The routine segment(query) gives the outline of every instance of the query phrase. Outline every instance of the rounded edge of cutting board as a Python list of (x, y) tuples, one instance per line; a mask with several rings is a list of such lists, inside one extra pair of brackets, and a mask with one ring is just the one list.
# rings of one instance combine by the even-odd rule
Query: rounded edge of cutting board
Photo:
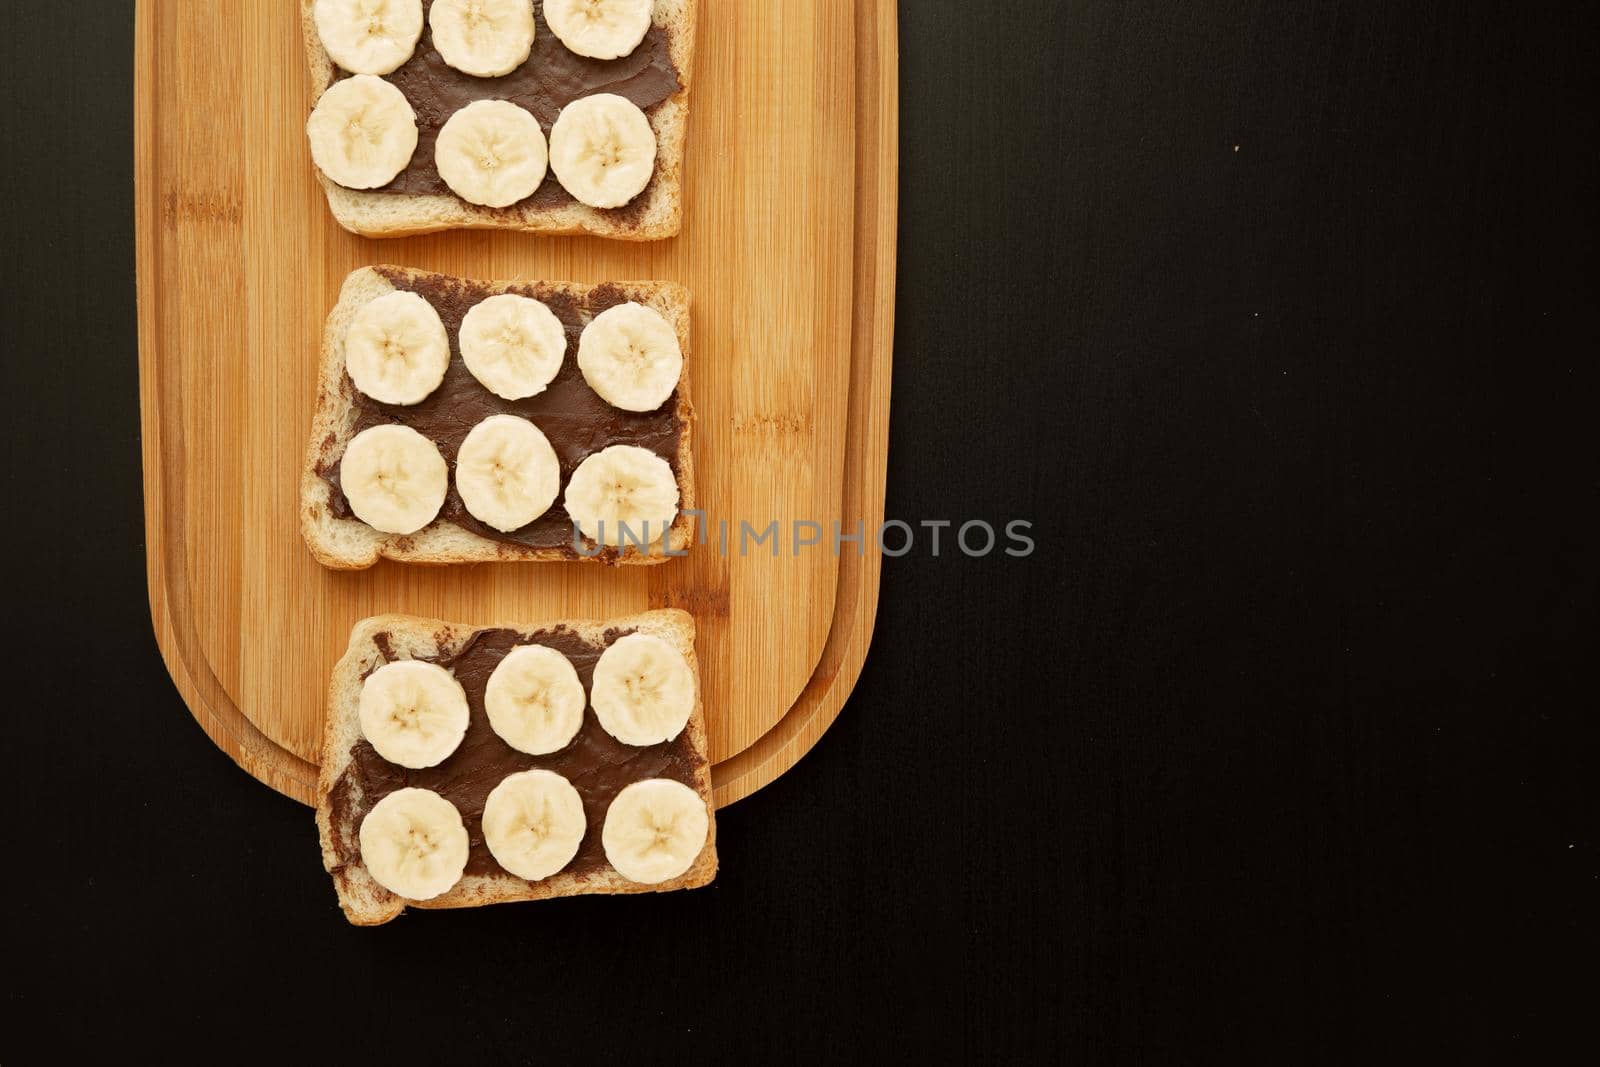
[[(155, 200), (154, 143), (157, 131), (153, 88), (147, 84), (150, 61), (135, 63), (135, 224), (138, 297), (136, 305), (140, 373), (139, 377), (146, 550), (147, 588), (154, 636), (168, 673), (196, 722), (219, 749), (250, 775), (279, 792), (308, 804), (313, 802), (318, 768), (284, 749), (262, 733), (234, 704), (201, 652), (192, 621), (171, 606), (182, 603), (185, 572), (181, 557), (169, 560), (168, 553), (182, 553), (182, 544), (161, 536), (161, 517), (169, 506), (181, 510), (181, 482), (171, 485), (164, 476), (168, 454), (180, 432), (163, 426), (162, 377), (150, 347), (158, 336), (156, 300), (147, 299), (143, 279), (156, 276), (156, 268), (147, 261), (157, 247), (158, 206)], [(150, 3), (141, 2), (135, 12), (135, 56), (151, 57), (157, 45)]]
[[(857, 8), (857, 31), (869, 46), (858, 48), (858, 198), (858, 221), (856, 234), (855, 297), (843, 517), (859, 516), (872, 528), (883, 520), (897, 222), (897, 24), (894, 3), (883, 0)], [(832, 625), (822, 655), (804, 689), (786, 714), (750, 747), (713, 766), (716, 805), (722, 808), (769, 784), (807, 752), (838, 715), (860, 675), (871, 640), (878, 598), (881, 557), (873, 553), (841, 559)], [(250, 775), (284, 795), (312, 805), (318, 769), (265, 736), (232, 702), (201, 651), (198, 637), (170, 607), (181, 600), (184, 566), (147, 547), (147, 582), (154, 636), (168, 672), (193, 717), (213, 743)], [(143, 339), (156, 337), (154, 300), (138, 301), (147, 546), (161, 545), (160, 516), (171, 501), (163, 467), (167, 439), (161, 424), (160, 383)], [(155, 204), (144, 192), (152, 188), (154, 122), (144, 63), (136, 65), (135, 165), (136, 227), (141, 265), (154, 244)], [(153, 46), (148, 6), (141, 2), (136, 12), (136, 52), (145, 56)]]
[[(898, 217), (898, 80), (897, 7), (888, 0), (857, 7), (857, 211), (851, 375), (842, 513), (846, 526), (856, 517), (875, 530), (884, 519)], [(715, 806), (723, 808), (759, 790), (789, 769), (813, 746), (839, 714), (861, 674), (873, 634), (880, 586), (881, 555), (841, 556), (832, 625), (821, 656), (806, 686), (786, 715), (751, 746), (713, 766)]]

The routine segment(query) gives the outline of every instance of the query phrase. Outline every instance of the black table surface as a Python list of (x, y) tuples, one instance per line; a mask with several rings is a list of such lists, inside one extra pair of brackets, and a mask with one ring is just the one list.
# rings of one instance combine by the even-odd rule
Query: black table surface
[(1074, 1062), (1367, 1062), (1542, 1044), (1592, 1011), (1600, 853), (1595, 806), (1597, 601), (1596, 148), (1583, 4), (1388, 3), (915, 0), (901, 8), (901, 215), (888, 514), (906, 520), (1029, 520), (1038, 551), (1025, 559), (918, 550), (885, 563), (875, 640), (856, 694), (817, 748), (777, 782), (719, 815), (722, 873), (707, 891), (407, 917), (377, 932), (347, 927), (320, 864), (310, 813), (240, 773), (191, 721), (158, 656), (146, 606), (136, 365), (130, 11), (95, 2), (10, 5), (4, 60), (4, 347), (8, 552), (7, 1024), (0, 1059), (13, 1063), (37, 1039), (130, 1052), (161, 1042), (265, 1056), (544, 1060), (556, 1056), (1073, 1058)]

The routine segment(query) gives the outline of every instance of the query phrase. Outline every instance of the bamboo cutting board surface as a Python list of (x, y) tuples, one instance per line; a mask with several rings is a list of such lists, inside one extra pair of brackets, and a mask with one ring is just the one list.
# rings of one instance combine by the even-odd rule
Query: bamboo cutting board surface
[(879, 558), (827, 551), (718, 553), (714, 542), (658, 567), (627, 569), (541, 563), (420, 569), (384, 561), (366, 573), (329, 573), (314, 563), (298, 534), (297, 487), (314, 394), (320, 328), (347, 271), (384, 261), (482, 279), (669, 279), (694, 292), (691, 351), (698, 496), (711, 521), (864, 523), (870, 532), (882, 516), (893, 276), (896, 161), (894, 15), (889, 1), (701, 0), (680, 238), (648, 244), (469, 231), (382, 242), (350, 236), (333, 222), (309, 164), (302, 125), (312, 103), (295, 6), (278, 0), (144, 0), (137, 17), (136, 151), (141, 381), (149, 584), (157, 638), (180, 691), (207, 733), (244, 768), (279, 790), (310, 800), (328, 675), (357, 618), (394, 610), (475, 623), (611, 616), (666, 605), (694, 614), (719, 804), (729, 803), (783, 772), (832, 721), (860, 670), (875, 613)]

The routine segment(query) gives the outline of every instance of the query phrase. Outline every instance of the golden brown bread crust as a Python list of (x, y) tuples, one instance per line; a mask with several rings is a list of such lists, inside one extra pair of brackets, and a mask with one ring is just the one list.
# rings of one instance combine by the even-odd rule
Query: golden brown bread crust
[[(349, 189), (334, 183), (313, 166), (335, 219), (348, 231), (372, 238), (401, 237), (450, 229), (503, 229), (552, 235), (588, 234), (626, 241), (657, 240), (677, 235), (682, 227), (684, 150), (692, 80), (698, 0), (655, 0), (652, 22), (669, 30), (669, 53), (679, 73), (680, 90), (652, 111), (649, 119), (658, 143), (655, 179), (626, 214), (610, 213), (578, 203), (493, 209), (472, 204), (452, 195), (383, 193)], [(300, 0), (301, 24), (314, 102), (332, 82), (337, 71), (317, 33), (314, 16), (315, 0)]]
[[(350, 761), (351, 749), (361, 737), (357, 708), (363, 675), (385, 660), (373, 637), (383, 632), (391, 650), (401, 657), (433, 656), (458, 650), (481, 627), (392, 613), (359, 621), (352, 630), (347, 650), (335, 666), (329, 686), (315, 812), (325, 869), (332, 875), (341, 908), (353, 925), (377, 925), (395, 918), (409, 906), (431, 909), (467, 907), (584, 894), (627, 894), (657, 892), (704, 886), (713, 880), (717, 867), (714, 813), (705, 846), (689, 870), (677, 878), (657, 884), (632, 883), (610, 868), (579, 877), (563, 872), (533, 883), (504, 872), (492, 875), (467, 875), (447, 893), (425, 902), (407, 901), (379, 885), (358, 861), (341, 866), (335, 847), (335, 833), (353, 834), (357, 827), (335, 827), (330, 793)], [(684, 655), (696, 679), (696, 702), (685, 732), (698, 757), (694, 788), (713, 812), (708, 741), (694, 641), (694, 622), (687, 613), (672, 608), (604, 621), (564, 620), (508, 626), (524, 633), (561, 625), (595, 642), (609, 629), (633, 629), (665, 639)]]
[[(318, 377), (318, 394), (301, 478), (300, 511), (303, 539), (318, 562), (332, 570), (366, 569), (382, 558), (421, 564), (446, 564), (499, 561), (608, 563), (618, 565), (656, 565), (673, 558), (659, 551), (575, 556), (562, 548), (535, 548), (486, 538), (440, 518), (410, 536), (383, 533), (354, 518), (337, 518), (331, 509), (332, 485), (318, 473), (319, 466), (341, 454), (353, 433), (355, 412), (344, 371), (344, 338), (357, 309), (396, 287), (385, 274), (418, 279), (444, 276), (409, 268), (382, 266), (360, 268), (348, 275), (325, 326)], [(662, 313), (675, 329), (685, 358), (674, 411), (680, 428), (677, 473), (681, 512), (696, 508), (693, 469), (693, 407), (689, 400), (691, 352), (689, 329), (690, 298), (687, 290), (674, 282), (639, 281), (609, 283), (629, 297)], [(494, 293), (535, 284), (582, 298), (600, 286), (565, 282), (534, 283), (501, 281), (478, 283)], [(667, 534), (667, 545), (675, 554), (687, 550), (693, 538), (693, 516), (681, 513)]]

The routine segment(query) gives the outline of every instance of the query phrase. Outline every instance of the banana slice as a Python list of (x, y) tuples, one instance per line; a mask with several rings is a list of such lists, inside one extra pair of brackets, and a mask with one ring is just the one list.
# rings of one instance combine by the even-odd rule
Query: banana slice
[(610, 308), (596, 316), (580, 335), (577, 360), (583, 376), (592, 389), (615, 408), (635, 412), (651, 412), (663, 405), (676, 388), (684, 362), (676, 331), (658, 311), (632, 301)]
[(374, 671), (364, 680), (357, 706), (362, 733), (384, 759), (405, 768), (418, 769), (437, 765), (453, 753), (463, 740), (469, 719), (467, 699), (460, 683), (442, 666), (413, 659), (387, 663)]
[(375, 880), (393, 893), (412, 900), (427, 900), (442, 894), (460, 881), (469, 853), (469, 838), (460, 814), (450, 802), (433, 791), (417, 788), (403, 788), (385, 796), (366, 815), (359, 828), (359, 845), (363, 863)]
[(317, 0), (314, 10), (314, 21), (324, 49), (338, 66), (354, 74), (380, 75), (390, 73), (411, 57), (421, 33), (423, 16), (421, 0)]
[(581, 796), (565, 777), (550, 771), (534, 769), (509, 775), (490, 792), (485, 803), (482, 819), (484, 840), (497, 862), (513, 875), (532, 881), (540, 880), (561, 871), (576, 854), (587, 828)]
[(374, 426), (356, 435), (347, 446), (340, 463), (340, 483), (352, 511), (361, 520), (379, 531), (398, 534), (412, 534), (432, 521), (443, 504), (448, 486), (448, 472), (444, 459), (433, 442), (411, 428), (394, 424)]
[(542, 392), (559, 371), (567, 345), (564, 327), (551, 309), (541, 302), (522, 295), (507, 293), (489, 297), (470, 308), (464, 317), (457, 337), (465, 366), (482, 385), (496, 395), (509, 400), (523, 399)]
[(552, 32), (571, 51), (579, 55), (599, 59), (613, 59), (630, 54), (642, 41), (651, 24), (652, 0), (544, 0), (544, 14)]
[(548, 646), (528, 645), (512, 649), (494, 670), (486, 685), (484, 701), (487, 718), (494, 731), (514, 749), (532, 755), (547, 755), (566, 747), (581, 728), (587, 697), (574, 667), (564, 655)]
[(550, 137), (550, 164), (562, 186), (578, 201), (598, 209), (624, 206), (647, 186), (654, 170), (657, 138), (642, 110), (626, 98), (612, 94), (596, 94), (568, 103), (554, 122)]
[(493, 77), (509, 73), (528, 59), (536, 32), (531, 0), (434, 0), (428, 18), (433, 44), (448, 65), (467, 74), (480, 77)]
[(527, 525), (548, 510), (559, 492), (559, 461), (546, 436), (531, 422), (517, 416), (501, 414), (484, 419), (469, 432), (460, 447), (456, 462), (456, 487), (468, 512), (483, 522), (505, 533)]
[(435, 309), (424, 298), (413, 292), (395, 291), (373, 299), (358, 310), (351, 323), (345, 342), (346, 369), (358, 390), (383, 404), (411, 405), (422, 401), (442, 383), (451, 356), (446, 329)]
[(399, 89), (385, 80), (369, 74), (358, 74), (334, 83), (321, 95), (306, 124), (312, 160), (327, 177), (339, 185), (354, 189), (370, 189), (386, 185), (408, 165), (417, 145), (418, 135), (415, 112)]
[(637, 883), (656, 884), (678, 876), (688, 870), (703, 848), (709, 832), (709, 817), (705, 804), (692, 788), (670, 779), (649, 779), (631, 784), (619, 792), (609, 806), (602, 832), (602, 844), (609, 862), (624, 877)]
[(643, 747), (674, 739), (686, 726), (696, 701), (695, 678), (683, 654), (661, 638), (637, 632), (618, 639), (604, 651), (594, 667), (590, 698), (598, 720), (607, 733), (625, 744)]
[(479, 100), (453, 113), (440, 130), (435, 145), (435, 162), (441, 178), (461, 198), (475, 204), (497, 208), (509, 206), (531, 195), (543, 181), (547, 167), (547, 149), (543, 132), (534, 116), (519, 106), (504, 100)]
[(679, 492), (673, 472), (665, 460), (644, 448), (615, 444), (587, 457), (579, 464), (568, 483), (563, 504), (581, 532), (596, 543), (621, 548), (625, 544), (650, 546), (660, 541), (678, 514)]

